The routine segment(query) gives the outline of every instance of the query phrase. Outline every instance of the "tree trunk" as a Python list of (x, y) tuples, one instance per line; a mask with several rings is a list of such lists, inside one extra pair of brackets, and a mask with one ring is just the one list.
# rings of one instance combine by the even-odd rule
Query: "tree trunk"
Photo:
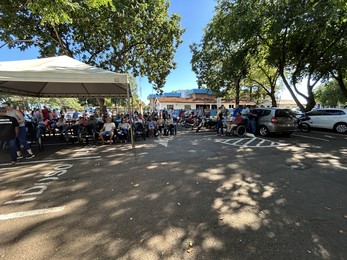
[(235, 101), (235, 105), (236, 107), (239, 106), (240, 100), (240, 83), (241, 79), (239, 78), (237, 79), (236, 80), (235, 90), (236, 92)]
[(342, 93), (344, 96), (345, 97), (347, 98), (347, 89), (344, 81), (343, 78), (342, 72), (339, 69), (338, 74), (336, 77), (333, 73), (333, 75), (336, 80), (337, 81)]
[[(296, 96), (288, 82), (282, 70), (280, 73), (280, 75), (286, 87), (290, 93), (292, 97), (298, 106), (299, 108), (302, 112), (306, 112), (310, 110), (312, 109), (307, 110), (307, 105), (305, 108), (304, 106), (299, 100)], [(309, 102), (306, 104), (309, 105)], [(306, 100), (309, 98), (305, 98)]]
[(100, 107), (100, 112), (102, 115), (106, 115), (106, 111), (105, 98), (100, 98), (102, 97), (98, 98), (97, 97), (97, 101)]
[(277, 103), (275, 95), (274, 91), (273, 93), (272, 91), (270, 95), (272, 103), (272, 107), (277, 107)]

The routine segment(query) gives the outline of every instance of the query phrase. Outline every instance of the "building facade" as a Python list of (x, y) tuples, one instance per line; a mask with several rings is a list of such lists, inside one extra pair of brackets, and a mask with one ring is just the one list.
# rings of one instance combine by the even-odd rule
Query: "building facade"
[[(164, 93), (161, 95), (152, 94), (148, 96), (149, 103), (151, 111), (166, 109), (171, 109), (178, 110), (182, 109), (189, 110), (194, 110), (200, 107), (202, 108), (217, 109), (217, 98), (215, 94), (210, 90), (198, 89), (193, 89), (191, 90), (183, 91), (179, 91), (175, 93)], [(234, 108), (235, 106), (234, 100), (230, 99), (220, 99), (220, 105), (223, 105), (227, 108)], [(256, 103), (247, 101), (240, 101), (240, 105), (252, 105)]]

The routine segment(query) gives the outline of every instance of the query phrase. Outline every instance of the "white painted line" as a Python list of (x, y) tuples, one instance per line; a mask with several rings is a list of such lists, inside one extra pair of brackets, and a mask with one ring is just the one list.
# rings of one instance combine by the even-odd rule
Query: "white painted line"
[(234, 142), (233, 141), (233, 145), (238, 144), (238, 143), (243, 141), (245, 139), (240, 139), (238, 140)]
[[(98, 159), (102, 157), (100, 156), (92, 156), (88, 157), (73, 157), (69, 158), (55, 159), (46, 160), (32, 161), (28, 161), (30, 160), (20, 162), (18, 161), (15, 165), (35, 164), (42, 163), (51, 162), (68, 161), (80, 160), (93, 159)], [(13, 165), (10, 163), (3, 163), (5, 164), (0, 164), (1, 165)]]
[(8, 201), (4, 203), (5, 205), (10, 204), (21, 203), (35, 200), (37, 198), (35, 197), (31, 197), (33, 198), (28, 198), (20, 199), (16, 200)]
[(293, 136), (306, 138), (311, 139), (319, 140), (329, 142), (329, 140), (321, 138), (314, 137), (302, 135), (291, 135)]
[(61, 206), (63, 207), (56, 207), (44, 209), (33, 210), (29, 211), (15, 212), (7, 214), (1, 214), (0, 217), (0, 221), (3, 220), (8, 220), (13, 219), (26, 217), (31, 216), (41, 215), (46, 214), (59, 212), (63, 211), (65, 208), (65, 206)]
[(158, 137), (158, 140), (153, 141), (156, 142), (157, 142), (157, 143), (166, 147), (168, 147), (168, 142), (174, 138), (172, 137), (166, 138), (162, 138)]
[(244, 144), (244, 146), (246, 146), (256, 140), (258, 138), (252, 138), (252, 139)]
[[(21, 192), (17, 195), (15, 196), (28, 196), (39, 195), (43, 193), (47, 188), (47, 186), (41, 185), (39, 186), (35, 186), (27, 189)], [(33, 192), (28, 192), (28, 191), (32, 191)]]
[(257, 147), (258, 145), (258, 147), (262, 145), (266, 140), (262, 139), (263, 140), (256, 145)]
[(226, 144), (227, 143), (232, 140), (230, 139), (218, 139), (215, 141)]

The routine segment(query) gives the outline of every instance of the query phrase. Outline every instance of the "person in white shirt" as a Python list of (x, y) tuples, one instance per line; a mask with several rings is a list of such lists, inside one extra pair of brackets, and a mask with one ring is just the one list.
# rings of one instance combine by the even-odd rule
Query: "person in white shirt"
[(123, 118), (121, 122), (118, 126), (118, 128), (117, 135), (120, 141), (123, 142), (127, 142), (128, 138), (128, 132), (130, 128), (131, 127), (129, 123)]
[(65, 120), (64, 115), (61, 115), (61, 116), (58, 120), (56, 124), (56, 127), (60, 130), (58, 131), (62, 134), (60, 135), (64, 135), (66, 140), (68, 140), (68, 131), (70, 128), (67, 123), (66, 118)]
[(101, 130), (99, 135), (101, 140), (102, 140), (103, 145), (105, 142), (104, 136), (105, 138), (108, 134), (110, 139), (110, 144), (112, 144), (113, 140), (115, 126), (115, 124), (110, 117), (107, 117), (106, 120), (106, 124), (105, 122)]

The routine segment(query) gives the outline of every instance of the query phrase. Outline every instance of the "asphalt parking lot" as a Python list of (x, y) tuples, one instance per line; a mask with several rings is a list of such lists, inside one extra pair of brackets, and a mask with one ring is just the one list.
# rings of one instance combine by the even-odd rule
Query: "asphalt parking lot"
[(2, 152), (0, 158), (0, 257), (4, 259), (347, 259), (347, 136), (328, 132), (295, 133), (292, 137), (273, 136), (264, 138), (249, 136), (245, 138), (221, 137), (207, 131), (196, 133), (179, 129), (177, 136), (151, 139), (137, 142), (135, 150), (128, 144), (87, 146), (58, 144), (44, 145), (44, 151), (31, 160), (23, 160), (14, 166), (7, 164), (7, 155)]

